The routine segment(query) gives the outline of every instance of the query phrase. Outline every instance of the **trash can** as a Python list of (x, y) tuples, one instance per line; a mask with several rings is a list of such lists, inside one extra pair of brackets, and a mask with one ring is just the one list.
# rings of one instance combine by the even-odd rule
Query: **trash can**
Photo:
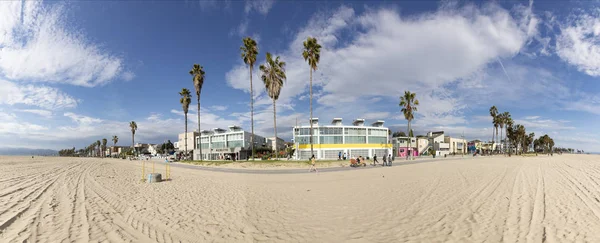
[(150, 183), (161, 182), (162, 180), (162, 175), (159, 173), (149, 173), (147, 176), (147, 182)]

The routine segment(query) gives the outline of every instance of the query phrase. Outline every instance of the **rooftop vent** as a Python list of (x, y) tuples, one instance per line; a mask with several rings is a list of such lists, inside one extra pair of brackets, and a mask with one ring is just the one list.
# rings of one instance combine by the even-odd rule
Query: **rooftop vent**
[(379, 120), (373, 123), (372, 124), (373, 127), (383, 127), (384, 122), (383, 120)]
[(342, 124), (342, 118), (335, 118), (333, 119), (331, 124), (337, 126), (341, 126)]
[(320, 119), (316, 118), (312, 118), (312, 120), (310, 121), (313, 125), (314, 126), (318, 125), (318, 120)]
[(353, 125), (356, 126), (364, 126), (364, 119), (356, 119), (353, 121)]

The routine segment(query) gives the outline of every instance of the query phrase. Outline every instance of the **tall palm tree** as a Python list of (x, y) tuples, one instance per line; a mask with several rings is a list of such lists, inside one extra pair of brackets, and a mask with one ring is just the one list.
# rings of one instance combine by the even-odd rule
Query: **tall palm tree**
[(304, 49), (302, 55), (305, 61), (307, 61), (309, 65), (310, 75), (310, 83), (309, 87), (310, 99), (310, 136), (311, 156), (314, 156), (313, 145), (313, 121), (312, 123), (313, 118), (312, 99), (313, 99), (312, 94), (312, 73), (317, 70), (317, 66), (320, 60), (320, 55), (321, 45), (318, 44), (317, 39), (312, 37), (308, 37), (306, 41), (303, 42)]
[(187, 138), (187, 116), (189, 108), (189, 106), (191, 102), (191, 95), (190, 91), (186, 88), (183, 88), (179, 93), (181, 97), (180, 102), (182, 105), (183, 110), (185, 119), (185, 158), (187, 159), (188, 154), (187, 147)]
[[(494, 129), (496, 129), (497, 129), (497, 122), (498, 108), (497, 110), (496, 106), (492, 106), (489, 111), (492, 118), (493, 125), (492, 136), (492, 150), (493, 148), (493, 144), (495, 143), (494, 136)], [(497, 130), (496, 130), (496, 134), (497, 134)]]
[(106, 157), (105, 150), (106, 150), (106, 146), (108, 141), (106, 138), (103, 138), (102, 141), (102, 156), (105, 157)]
[[(419, 101), (416, 98), (416, 93), (412, 93), (409, 91), (405, 91), (404, 95), (400, 97), (400, 101), (399, 106), (404, 108), (400, 109), (403, 113), (405, 118), (408, 122), (407, 133), (410, 134), (411, 132), (411, 128), (410, 124), (411, 122), (414, 118), (414, 114), (417, 110), (417, 106), (419, 105)], [(408, 142), (409, 146), (409, 150), (411, 147), (411, 139), (410, 137)], [(407, 158), (408, 160), (411, 152), (409, 152), (408, 154), (407, 152)]]
[[(192, 69), (188, 72), (193, 78), (193, 82), (195, 89), (197, 97), (197, 107), (198, 129), (199, 134), (201, 130), (200, 123), (201, 125), (200, 112), (200, 96), (205, 76), (205, 71), (204, 73), (203, 67), (198, 64), (194, 64)], [(201, 144), (201, 140), (200, 142), (200, 146), (198, 147), (200, 156), (199, 156), (201, 161), (203, 160)]]
[(135, 149), (135, 144), (134, 139), (135, 133), (138, 127), (136, 122), (135, 121), (131, 121), (129, 125), (131, 129), (132, 135), (132, 149), (136, 150)]
[(285, 80), (286, 80), (285, 68), (286, 62), (280, 61), (280, 57), (278, 56), (273, 60), (271, 54), (267, 52), (266, 55), (266, 64), (260, 66), (259, 68), (262, 73), (261, 78), (264, 84), (266, 89), (269, 96), (273, 100), (274, 118), (274, 136), (275, 146), (274, 150), (277, 158), (277, 134), (276, 111), (276, 101), (279, 96)]
[[(112, 139), (114, 146), (114, 147), (116, 147), (116, 143), (117, 143), (119, 138), (117, 137), (119, 136), (113, 135)], [(115, 148), (115, 152), (117, 151), (116, 148)], [(111, 151), (111, 155), (112, 157), (112, 153)]]
[(254, 102), (253, 93), (253, 88), (252, 75), (253, 67), (256, 61), (258, 53), (258, 49), (257, 42), (249, 37), (243, 38), (243, 44), (240, 48), (241, 53), (241, 57), (245, 64), (249, 65), (250, 82), (250, 86), (251, 108), (251, 135), (250, 139), (251, 145), (251, 152), (252, 160), (254, 160), (255, 151), (254, 148), (254, 134), (253, 111), (253, 100)]

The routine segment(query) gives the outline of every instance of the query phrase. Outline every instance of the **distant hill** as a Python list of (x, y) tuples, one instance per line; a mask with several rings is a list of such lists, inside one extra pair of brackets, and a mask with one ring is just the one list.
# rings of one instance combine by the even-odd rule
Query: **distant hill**
[(18, 148), (0, 148), (0, 155), (45, 155), (43, 156), (50, 155), (57, 155), (58, 153), (57, 151), (48, 149), (38, 149)]

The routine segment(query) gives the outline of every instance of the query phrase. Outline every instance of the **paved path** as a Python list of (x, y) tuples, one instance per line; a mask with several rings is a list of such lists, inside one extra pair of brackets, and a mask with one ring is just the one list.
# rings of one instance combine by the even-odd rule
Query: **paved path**
[[(291, 174), (308, 173), (308, 168), (302, 169), (248, 169), (226, 168), (212, 167), (195, 165), (180, 163), (172, 163), (173, 167), (187, 168), (192, 169), (209, 171), (231, 173), (263, 174)], [(402, 166), (407, 165), (451, 160), (464, 159), (469, 159), (473, 156), (466, 156), (462, 157), (456, 156), (457, 157), (439, 158), (417, 159), (412, 161), (408, 161), (404, 159), (395, 159), (391, 166)], [(331, 172), (352, 170), (371, 169), (379, 168), (380, 169), (386, 168), (388, 167), (367, 165), (366, 167), (332, 167), (318, 168), (319, 173), (326, 172)]]

